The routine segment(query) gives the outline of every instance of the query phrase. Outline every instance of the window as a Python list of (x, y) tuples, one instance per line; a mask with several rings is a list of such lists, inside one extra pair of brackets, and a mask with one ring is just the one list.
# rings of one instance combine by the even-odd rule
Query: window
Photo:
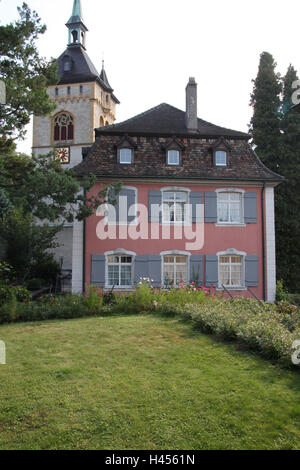
[(226, 191), (228, 192), (218, 192), (217, 200), (218, 212), (218, 223), (229, 224), (239, 224), (243, 223), (242, 206), (242, 193), (238, 192), (232, 192)]
[(183, 279), (187, 282), (188, 265), (187, 260), (188, 260), (187, 256), (181, 255), (165, 255), (163, 258), (163, 274), (164, 284), (166, 287), (175, 286), (179, 286)]
[(186, 219), (186, 206), (188, 202), (188, 194), (185, 192), (180, 192), (165, 191), (163, 194), (163, 222), (170, 223), (183, 223)]
[(74, 128), (73, 117), (70, 115), (66, 113), (59, 113), (54, 119), (54, 141), (58, 141), (73, 140), (74, 138)]
[(55, 96), (59, 96), (59, 89), (57, 88), (55, 88)]
[(83, 92), (83, 87), (84, 86), (80, 85), (80, 94), (84, 93)]
[(120, 165), (121, 164), (131, 164), (132, 162), (132, 150), (128, 148), (123, 148), (119, 150)]
[(67, 88), (67, 93), (69, 97), (71, 94), (71, 88), (69, 85)]
[(215, 162), (216, 166), (227, 166), (227, 152), (222, 150), (219, 150), (215, 152)]
[(180, 152), (177, 150), (168, 150), (168, 165), (179, 165), (180, 163)]
[(225, 286), (226, 287), (243, 287), (243, 256), (234, 254), (232, 255), (223, 255), (219, 256), (219, 287)]
[(110, 255), (107, 259), (108, 275), (107, 277), (108, 287), (116, 287), (125, 288), (132, 287), (133, 283), (132, 267), (133, 265), (133, 257), (125, 255)]

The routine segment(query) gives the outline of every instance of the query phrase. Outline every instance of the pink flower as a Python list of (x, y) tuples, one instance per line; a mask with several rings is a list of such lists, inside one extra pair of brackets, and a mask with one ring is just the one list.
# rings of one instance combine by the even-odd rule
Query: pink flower
[(158, 303), (159, 302), (155, 301), (153, 303), (154, 307), (157, 307)]

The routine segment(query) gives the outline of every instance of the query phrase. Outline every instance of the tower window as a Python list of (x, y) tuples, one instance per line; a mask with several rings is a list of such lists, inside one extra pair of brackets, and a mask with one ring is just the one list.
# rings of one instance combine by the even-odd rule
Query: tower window
[(73, 117), (70, 115), (66, 113), (60, 113), (55, 117), (54, 122), (54, 141), (74, 140), (74, 126)]
[(78, 32), (75, 30), (72, 31), (73, 42), (76, 43), (78, 42)]
[(55, 96), (59, 96), (59, 89), (57, 88), (55, 88)]
[(80, 94), (84, 93), (83, 92), (83, 87), (84, 86), (80, 85)]
[(71, 88), (69, 85), (67, 88), (67, 93), (69, 97), (71, 94)]

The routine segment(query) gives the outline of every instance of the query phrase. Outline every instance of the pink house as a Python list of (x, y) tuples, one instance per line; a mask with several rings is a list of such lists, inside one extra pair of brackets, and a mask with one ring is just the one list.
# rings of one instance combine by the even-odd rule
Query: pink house
[(96, 174), (97, 182), (91, 193), (95, 193), (112, 182), (121, 181), (123, 185), (115, 207), (107, 205), (101, 208), (81, 226), (77, 227), (78, 244), (73, 273), (73, 290), (79, 291), (90, 284), (117, 291), (129, 291), (143, 277), (150, 278), (153, 286), (176, 286), (182, 280), (229, 290), (232, 295), (252, 296), (251, 292), (261, 299), (274, 302), (276, 284), (274, 210), (274, 187), (284, 179), (264, 166), (248, 143), (248, 134), (220, 127), (197, 118), (197, 85), (192, 77), (186, 88), (186, 112), (182, 111), (167, 104), (162, 104), (124, 122), (96, 129), (96, 140), (85, 158), (76, 168), (78, 175)]

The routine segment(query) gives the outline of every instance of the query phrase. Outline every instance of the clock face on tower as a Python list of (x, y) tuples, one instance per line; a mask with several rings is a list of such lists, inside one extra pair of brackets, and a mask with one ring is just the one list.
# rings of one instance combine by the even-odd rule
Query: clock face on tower
[(59, 148), (56, 148), (54, 152), (54, 158), (55, 160), (59, 160), (61, 163), (62, 164), (69, 164), (70, 162), (70, 148), (68, 147), (63, 147)]

